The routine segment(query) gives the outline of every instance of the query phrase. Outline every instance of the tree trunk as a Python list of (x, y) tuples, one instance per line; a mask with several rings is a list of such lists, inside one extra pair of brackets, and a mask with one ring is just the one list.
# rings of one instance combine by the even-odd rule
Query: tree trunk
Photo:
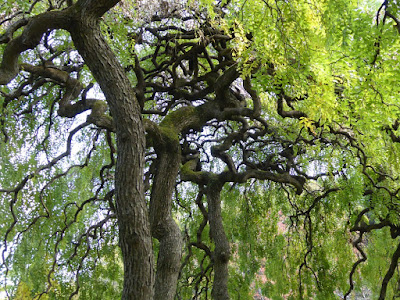
[[(122, 299), (127, 300), (148, 300), (153, 298), (154, 280), (152, 244), (148, 211), (144, 197), (143, 175), (145, 136), (139, 104), (137, 102), (134, 90), (117, 59), (100, 32), (98, 21), (100, 12), (96, 10), (106, 10), (100, 2), (92, 1), (83, 1), (82, 3), (91, 3), (95, 10), (93, 14), (89, 14), (87, 9), (79, 8), (82, 14), (75, 19), (71, 34), (76, 47), (90, 69), (106, 97), (115, 125), (117, 141), (117, 157), (115, 185), (116, 195), (116, 212), (118, 219), (120, 245), (124, 262), (124, 283)], [(107, 1), (114, 4), (119, 1)]]
[(157, 155), (155, 176), (154, 178), (150, 203), (150, 218), (152, 235), (160, 241), (157, 263), (157, 268), (155, 284), (155, 300), (173, 300), (175, 296), (181, 260), (182, 246), (183, 242), (180, 229), (172, 217), (172, 198), (174, 189), (180, 166), (180, 146), (177, 134), (169, 132), (162, 129), (158, 138), (155, 147)]
[(212, 259), (213, 259), (214, 276), (212, 292), (212, 298), (216, 300), (226, 300), (230, 299), (228, 291), (228, 264), (230, 257), (230, 247), (229, 242), (226, 236), (222, 220), (221, 209), (221, 200), (220, 196), (223, 185), (217, 181), (210, 180), (207, 186), (206, 191), (208, 206), (208, 215), (210, 227), (210, 234), (215, 244), (215, 248)]

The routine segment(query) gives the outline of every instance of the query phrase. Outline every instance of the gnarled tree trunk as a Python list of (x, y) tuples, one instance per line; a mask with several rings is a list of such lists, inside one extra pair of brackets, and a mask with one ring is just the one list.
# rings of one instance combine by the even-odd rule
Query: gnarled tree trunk
[(183, 242), (180, 229), (172, 217), (172, 197), (181, 162), (180, 153), (180, 146), (178, 136), (176, 132), (171, 132), (160, 125), (155, 147), (157, 155), (155, 175), (152, 188), (150, 203), (150, 220), (153, 237), (157, 238), (160, 242), (157, 263), (154, 300), (173, 300), (175, 296), (180, 268), (181, 262), (182, 246)]
[(152, 245), (148, 212), (144, 196), (143, 176), (144, 160), (145, 135), (141, 117), (140, 108), (130, 82), (114, 54), (101, 34), (99, 26), (99, 17), (119, 1), (82, 1), (78, 3), (71, 30), (71, 34), (75, 45), (89, 67), (106, 97), (114, 121), (117, 140), (117, 159), (115, 184), (116, 194), (116, 211), (118, 219), (120, 243), (124, 262), (124, 285), (122, 299), (127, 300), (148, 300), (153, 298), (154, 290), (154, 279)]
[(210, 234), (215, 244), (215, 248), (212, 259), (213, 259), (214, 277), (212, 293), (212, 298), (216, 300), (226, 300), (230, 299), (228, 291), (228, 264), (230, 257), (230, 246), (224, 229), (221, 212), (221, 197), (220, 197), (223, 184), (216, 180), (211, 179), (207, 185), (206, 192), (208, 207), (208, 215), (210, 227)]

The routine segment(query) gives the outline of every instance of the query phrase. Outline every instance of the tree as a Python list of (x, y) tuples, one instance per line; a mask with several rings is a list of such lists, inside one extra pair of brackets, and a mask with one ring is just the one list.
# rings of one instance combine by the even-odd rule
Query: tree
[(271, 297), (332, 299), (341, 294), (346, 300), (355, 289), (366, 288), (380, 299), (398, 296), (400, 277), (396, 270), (400, 254), (399, 237), (398, 132), (398, 36), (400, 32), (397, 3), (388, 1), (382, 4), (352, 1), (229, 1), (194, 4), (163, 1), (159, 3), (100, 0), (72, 1), (17, 1), (2, 3), (0, 80), (2, 99), (1, 119), (2, 141), (1, 147), (2, 273), (7, 295), (21, 294), (21, 287), (35, 297), (98, 299), (208, 299), (252, 298), (256, 292)]

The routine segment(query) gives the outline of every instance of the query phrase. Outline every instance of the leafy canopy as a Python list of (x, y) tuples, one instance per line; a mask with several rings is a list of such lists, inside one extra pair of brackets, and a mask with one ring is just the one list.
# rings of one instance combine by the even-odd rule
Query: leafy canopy
[[(400, 275), (398, 271), (400, 223), (399, 216), (399, 93), (400, 12), (396, 1), (280, 1), (240, 0), (216, 2), (204, 0), (201, 4), (168, 2), (122, 1), (102, 17), (101, 30), (136, 92), (147, 134), (144, 174), (146, 202), (152, 203), (164, 145), (178, 145), (180, 169), (173, 188), (172, 214), (184, 237), (184, 248), (176, 295), (177, 299), (209, 299), (214, 282), (216, 243), (211, 227), (212, 206), (208, 186), (218, 180), (223, 187), (220, 194), (224, 231), (230, 244), (229, 280), (227, 289), (233, 299), (252, 299), (256, 294), (274, 299), (335, 299), (362, 291), (370, 293), (372, 298), (391, 299), (399, 295)], [(40, 298), (45, 299), (115, 299), (121, 296), (123, 281), (123, 263), (118, 245), (118, 232), (114, 185), (117, 153), (113, 117), (97, 82), (66, 31), (48, 29), (36, 46), (20, 54), (18, 73), (12, 81), (1, 86), (0, 207), (2, 218), (0, 222), (3, 288), (12, 299)], [(27, 19), (50, 11), (66, 9), (76, 1), (7, 1), (1, 4), (0, 32), (1, 52), (23, 31)], [(160, 242), (154, 239), (154, 258), (161, 250)]]

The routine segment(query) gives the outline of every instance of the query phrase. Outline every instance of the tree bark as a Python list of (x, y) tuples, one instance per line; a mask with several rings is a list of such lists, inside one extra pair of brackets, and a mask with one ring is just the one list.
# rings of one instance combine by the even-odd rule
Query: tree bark
[(177, 134), (173, 133), (169, 135), (164, 133), (158, 140), (159, 143), (155, 147), (157, 155), (155, 176), (152, 189), (150, 204), (150, 219), (152, 235), (160, 241), (157, 263), (157, 268), (155, 284), (155, 300), (173, 300), (175, 296), (181, 260), (182, 246), (183, 242), (180, 229), (172, 217), (172, 198), (174, 189), (180, 166), (180, 146)]
[(220, 196), (223, 184), (216, 180), (211, 179), (207, 185), (206, 192), (208, 207), (208, 215), (210, 227), (210, 234), (215, 244), (215, 248), (212, 259), (213, 259), (214, 276), (212, 292), (212, 298), (216, 300), (226, 300), (230, 299), (228, 291), (228, 264), (230, 257), (230, 247), (229, 242), (226, 236), (222, 220), (221, 209), (221, 200)]
[(112, 7), (107, 7), (115, 4), (119, 1), (80, 1), (76, 10), (77, 14), (70, 32), (75, 45), (99, 84), (108, 102), (115, 126), (117, 141), (117, 159), (115, 180), (116, 200), (116, 212), (118, 219), (120, 244), (124, 262), (124, 284), (122, 296), (122, 300), (148, 300), (153, 298), (154, 280), (152, 244), (148, 211), (144, 197), (143, 175), (144, 161), (145, 134), (142, 122), (140, 108), (130, 81), (126, 76), (122, 67), (100, 32), (99, 23), (99, 15)]

